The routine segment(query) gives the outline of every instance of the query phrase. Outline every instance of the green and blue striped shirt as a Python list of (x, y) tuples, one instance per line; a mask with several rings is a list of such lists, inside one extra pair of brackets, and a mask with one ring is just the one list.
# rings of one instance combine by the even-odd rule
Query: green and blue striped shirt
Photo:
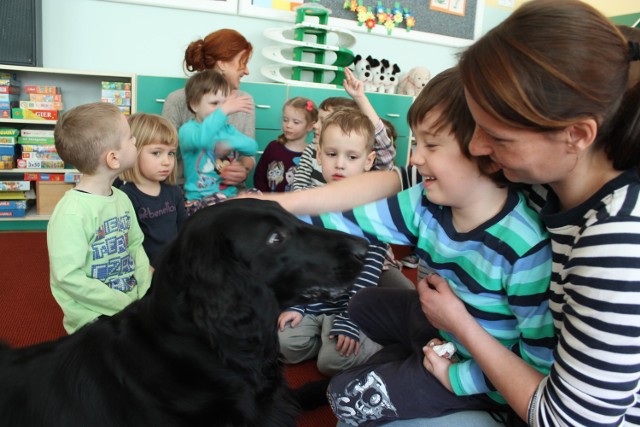
[[(423, 185), (419, 184), (385, 200), (374, 202), (343, 213), (324, 214), (317, 217), (302, 217), (308, 222), (366, 238), (371, 241), (416, 246), (416, 253), (429, 268), (446, 279), (468, 310), (489, 333), (537, 370), (546, 375), (552, 363), (555, 343), (553, 320), (548, 306), (551, 269), (551, 251), (548, 236), (535, 211), (528, 207), (522, 193), (510, 192), (506, 203), (498, 215), (470, 232), (460, 233), (454, 229), (450, 207), (432, 204), (426, 197)], [(456, 344), (461, 361), (451, 366), (449, 373), (452, 386), (457, 396), (485, 393), (500, 402), (504, 402), (468, 352), (453, 335), (441, 331), (442, 338)]]

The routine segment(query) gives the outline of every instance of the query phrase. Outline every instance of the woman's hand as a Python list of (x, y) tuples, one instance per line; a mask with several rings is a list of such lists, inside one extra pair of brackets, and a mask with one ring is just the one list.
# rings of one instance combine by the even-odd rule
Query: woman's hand
[(442, 385), (450, 391), (453, 392), (448, 373), (450, 367), (453, 361), (444, 356), (439, 356), (433, 349), (434, 346), (444, 344), (442, 340), (435, 338), (428, 342), (423, 348), (424, 357), (423, 360), (423, 365), (428, 372), (432, 374), (435, 378), (439, 380)]

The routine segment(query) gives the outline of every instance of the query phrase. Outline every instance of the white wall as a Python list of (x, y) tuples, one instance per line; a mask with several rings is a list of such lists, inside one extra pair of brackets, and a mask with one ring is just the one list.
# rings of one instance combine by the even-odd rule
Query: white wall
[[(43, 63), (45, 67), (107, 72), (165, 76), (184, 76), (182, 65), (185, 49), (189, 43), (219, 28), (234, 28), (243, 34), (254, 46), (254, 54), (249, 64), (251, 73), (245, 81), (268, 81), (259, 71), (262, 65), (269, 63), (260, 53), (262, 47), (276, 43), (264, 38), (262, 33), (265, 28), (292, 25), (283, 21), (273, 21), (241, 16), (109, 2), (98, 0), (43, 0)], [(352, 50), (356, 53), (387, 59), (398, 64), (404, 72), (415, 66), (426, 66), (435, 74), (455, 64), (458, 48), (397, 39), (391, 37), (357, 33), (358, 42)], [(490, 28), (506, 17), (506, 12), (498, 11), (494, 8), (485, 8), (483, 29)]]

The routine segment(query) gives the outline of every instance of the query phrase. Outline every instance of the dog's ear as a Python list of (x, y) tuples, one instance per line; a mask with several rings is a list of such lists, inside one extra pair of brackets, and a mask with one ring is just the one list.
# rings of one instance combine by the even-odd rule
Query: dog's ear
[[(182, 260), (177, 267), (183, 271), (183, 300), (195, 325), (208, 340), (211, 347), (219, 350), (220, 342), (224, 341), (224, 349), (244, 344), (233, 344), (239, 335), (243, 337), (242, 343), (266, 339), (261, 336), (265, 328), (259, 324), (270, 322), (264, 318), (265, 314), (256, 312), (256, 304), (249, 299), (268, 301), (267, 290), (259, 286), (260, 278), (252, 274), (236, 245), (244, 243), (242, 238), (231, 231), (227, 219), (220, 220), (212, 216), (201, 229), (191, 230), (191, 234), (182, 239)], [(268, 312), (271, 320), (278, 315), (264, 306), (260, 310)], [(253, 348), (242, 348), (242, 352), (251, 352)]]
[(218, 262), (209, 260), (209, 275), (199, 277), (188, 289), (186, 295), (191, 316), (195, 325), (220, 357), (225, 357), (228, 353), (232, 358), (255, 357), (254, 352), (258, 349), (270, 348), (277, 354), (277, 336), (274, 332), (276, 325), (273, 319), (277, 318), (278, 310), (277, 304), (267, 288), (260, 285), (260, 276), (251, 274), (247, 266), (237, 260), (220, 257)]

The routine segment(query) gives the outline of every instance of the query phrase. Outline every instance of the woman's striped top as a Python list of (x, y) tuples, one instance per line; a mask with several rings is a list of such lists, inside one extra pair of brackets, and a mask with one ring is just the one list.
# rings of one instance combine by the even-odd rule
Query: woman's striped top
[(608, 183), (597, 193), (578, 207), (559, 213), (556, 196), (544, 187), (533, 187), (530, 196), (531, 205), (538, 208), (552, 240), (553, 260), (550, 303), (558, 340), (554, 363), (549, 376), (543, 380), (530, 404), (529, 417), (531, 426), (597, 426), (640, 425), (639, 383), (640, 378), (640, 181), (636, 171), (627, 171)]

